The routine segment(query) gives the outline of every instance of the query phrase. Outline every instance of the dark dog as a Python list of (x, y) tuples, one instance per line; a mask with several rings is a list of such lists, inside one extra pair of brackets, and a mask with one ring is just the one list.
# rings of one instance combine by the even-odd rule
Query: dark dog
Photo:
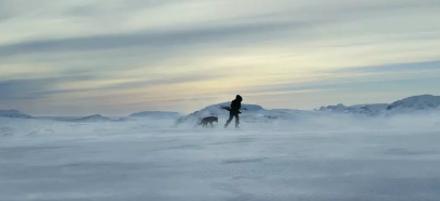
[(214, 116), (208, 116), (210, 117), (206, 117), (201, 120), (199, 124), (200, 125), (203, 127), (207, 127), (208, 125), (208, 124), (212, 127), (214, 127), (214, 123), (213, 125), (214, 122), (218, 123), (218, 117)]

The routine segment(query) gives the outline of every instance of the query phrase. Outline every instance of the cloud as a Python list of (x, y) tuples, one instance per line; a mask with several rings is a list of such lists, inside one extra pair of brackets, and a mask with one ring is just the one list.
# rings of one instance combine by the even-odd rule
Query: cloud
[(67, 38), (63, 39), (43, 40), (24, 42), (0, 46), (0, 56), (5, 57), (12, 55), (47, 52), (72, 51), (73, 52), (87, 50), (106, 50), (116, 48), (141, 47), (145, 48), (152, 47), (167, 48), (186, 47), (192, 45), (209, 42), (213, 44), (226, 39), (235, 40), (231, 37), (245, 35), (250, 38), (253, 35), (263, 34), (269, 32), (300, 26), (300, 23), (290, 22), (272, 22), (270, 23), (256, 23), (206, 27), (201, 29), (185, 30), (161, 31), (156, 32), (146, 31), (124, 34), (113, 34), (94, 36)]
[[(129, 80), (116, 82), (110, 77), (101, 77), (94, 75), (85, 75), (81, 74), (59, 77), (49, 77), (26, 79), (19, 79), (0, 81), (0, 101), (3, 101), (19, 99), (25, 99), (33, 100), (46, 98), (50, 96), (62, 96), (66, 94), (85, 93), (93, 94), (94, 97), (104, 93), (110, 92), (118, 94), (126, 90), (143, 89), (143, 90), (157, 86), (162, 85), (166, 86), (170, 85), (181, 84), (192, 82), (197, 82), (220, 78), (220, 75), (208, 75), (201, 73), (193, 73), (170, 76), (159, 78), (149, 78)], [(99, 85), (93, 83), (104, 83)]]
[(397, 72), (418, 71), (435, 71), (440, 70), (440, 60), (434, 60), (432, 61), (422, 61), (418, 62), (400, 63), (388, 64), (372, 66), (358, 67), (342, 68), (334, 71), (332, 72), (339, 73), (363, 73), (361, 72), (367, 73), (371, 73), (392, 72)]
[(7, 100), (12, 101), (16, 99), (26, 99), (31, 100), (45, 98), (44, 92), (50, 90), (55, 89), (61, 83), (68, 81), (75, 81), (88, 80), (93, 78), (90, 76), (65, 76), (63, 77), (50, 77), (42, 78), (24, 79), (20, 79), (8, 80), (0, 81), (0, 101), (4, 101)]
[(256, 85), (243, 90), (247, 93), (253, 95), (263, 94), (267, 95), (276, 94), (318, 93), (328, 91), (332, 91), (335, 95), (342, 91), (361, 92), (375, 92), (379, 93), (383, 91), (406, 91), (410, 95), (437, 92), (433, 87), (440, 84), (440, 61), (436, 61), (415, 62), (379, 65), (375, 66), (362, 66), (346, 68), (340, 68), (335, 70), (320, 72), (327, 76), (302, 83), (294, 82), (288, 82), (276, 84)]
[[(177, 1), (167, 1), (163, 3), (152, 1), (141, 2), (137, 1), (130, 1), (123, 3), (119, 1), (111, 1), (106, 3), (99, 1), (89, 4), (59, 3), (54, 6), (42, 7), (53, 10), (54, 16), (47, 16), (60, 18), (67, 23), (74, 22), (76, 18), (70, 19), (68, 14), (55, 12), (59, 10), (66, 10), (80, 16), (88, 16), (94, 13), (88, 20), (100, 19), (104, 16), (109, 17), (95, 22), (92, 28), (98, 30), (93, 33), (87, 34), (90, 28), (78, 26), (79, 32), (75, 35), (62, 32), (66, 36), (40, 38), (7, 43), (0, 46), (0, 56), (8, 56), (16, 54), (25, 54), (39, 52), (44, 52), (98, 50), (113, 48), (147, 47), (168, 47), (168, 49), (203, 43), (219, 43), (225, 40), (232, 41), (237, 45), (241, 45), (243, 41), (256, 42), (262, 39), (277, 40), (277, 31), (288, 31), (291, 37), (287, 39), (287, 43), (296, 37), (304, 37), (310, 34), (317, 34), (315, 30), (324, 27), (348, 23), (355, 20), (366, 20), (365, 16), (372, 19), (391, 16), (386, 12), (438, 5), (435, 1), (420, 3), (413, 1), (405, 1), (389, 1), (385, 3), (377, 1), (370, 2), (362, 1), (355, 4), (345, 1), (329, 4), (323, 0), (316, 3), (277, 1), (269, 4), (263, 1), (259, 2), (260, 6), (253, 6), (249, 5), (250, 1), (215, 3), (203, 1), (188, 1), (184, 3)], [(147, 23), (141, 24), (133, 30), (115, 32), (104, 29), (98, 24), (111, 20), (115, 25), (133, 18), (128, 13), (122, 16), (118, 9), (138, 9), (141, 13), (152, 10), (160, 14), (175, 16), (184, 15), (193, 20), (195, 14), (181, 12), (186, 9), (197, 8), (208, 10), (217, 5), (221, 11), (236, 13), (233, 18), (225, 18), (221, 13), (207, 17), (213, 20), (198, 21), (194, 19), (192, 23), (180, 23), (170, 19), (174, 23), (166, 28), (149, 27)], [(233, 4), (243, 5), (255, 10), (251, 12), (232, 8)], [(270, 10), (263, 11), (262, 6), (266, 6)], [(147, 16), (145, 21), (149, 22), (152, 16)], [(104, 11), (100, 10), (101, 6), (110, 10)], [(348, 30), (345, 34), (349, 35), (354, 31)], [(396, 29), (402, 29), (400, 25), (396, 24)], [(157, 23), (167, 24), (166, 20)], [(47, 31), (54, 31), (51, 26)], [(164, 13), (173, 11), (181, 13)], [(49, 20), (45, 17), (40, 20)], [(179, 18), (184, 21), (184, 17)], [(169, 10), (170, 5), (173, 9)], [(306, 32), (299, 35), (300, 32)]]
[[(56, 103), (60, 109), (69, 101), (69, 110), (76, 111), (86, 103), (91, 108), (99, 108), (103, 111), (123, 111), (125, 107), (140, 107), (144, 104), (177, 108), (194, 109), (213, 100), (221, 100), (238, 91), (258, 96), (260, 101), (271, 94), (283, 95), (283, 107), (289, 107), (289, 103), (298, 104), (297, 100), (304, 101), (303, 105), (326, 103), (331, 96), (337, 97), (353, 88), (368, 94), (376, 88), (393, 92), (412, 88), (407, 93), (423, 91), (435, 92), (434, 82), (438, 69), (440, 46), (440, 25), (434, 20), (439, 18), (440, 3), (435, 0), (418, 1), (414, 0), (362, 0), (358, 1), (342, 0), (333, 1), (283, 0), (268, 1), (264, 0), (214, 1), (197, 0), (179, 1), (132, 0), (52, 1), (0, 0), (0, 59), (0, 99), (3, 104), (21, 106), (31, 103), (41, 112)], [(313, 102), (298, 97), (307, 94), (328, 94), (327, 98)], [(182, 101), (193, 99), (198, 96), (196, 103)], [(269, 103), (277, 106), (281, 103), (274, 100)], [(53, 102), (38, 102), (43, 99), (51, 99)], [(376, 96), (379, 100), (383, 96), (379, 91)], [(15, 103), (18, 99), (25, 102), (20, 105)]]

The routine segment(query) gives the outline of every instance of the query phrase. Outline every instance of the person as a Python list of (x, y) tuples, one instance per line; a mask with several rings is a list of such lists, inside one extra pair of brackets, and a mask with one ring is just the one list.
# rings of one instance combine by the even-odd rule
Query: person
[(239, 126), (239, 116), (241, 107), (241, 103), (243, 99), (242, 98), (240, 95), (237, 95), (235, 99), (231, 102), (230, 108), (228, 108), (229, 112), (229, 118), (226, 123), (224, 127), (227, 128), (228, 126), (231, 122), (234, 117), (235, 117), (235, 127), (238, 128)]

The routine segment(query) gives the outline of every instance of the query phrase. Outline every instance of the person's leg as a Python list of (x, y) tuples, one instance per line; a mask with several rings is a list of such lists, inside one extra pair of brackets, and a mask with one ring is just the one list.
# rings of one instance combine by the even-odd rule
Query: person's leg
[(235, 114), (235, 127), (238, 128), (239, 126), (239, 114)]
[(233, 114), (231, 112), (229, 118), (224, 126), (225, 128), (228, 127), (229, 123), (231, 122), (233, 118)]

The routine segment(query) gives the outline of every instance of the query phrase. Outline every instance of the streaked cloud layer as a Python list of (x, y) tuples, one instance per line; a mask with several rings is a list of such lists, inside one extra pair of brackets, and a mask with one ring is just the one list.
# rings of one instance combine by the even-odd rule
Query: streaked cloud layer
[(211, 103), (230, 99), (236, 93), (242, 93), (248, 101), (271, 107), (311, 108), (330, 103), (353, 103), (389, 101), (404, 96), (425, 93), (440, 94), (440, 70), (440, 2), (436, 0), (359, 0), (313, 1), (297, 0), (291, 1), (227, 0), (223, 1), (189, 0), (185, 1), (105, 0), (86, 1), (78, 0), (52, 1), (0, 0), (0, 108), (15, 108), (38, 114), (85, 114), (90, 113), (121, 114), (148, 109), (189, 111)]

